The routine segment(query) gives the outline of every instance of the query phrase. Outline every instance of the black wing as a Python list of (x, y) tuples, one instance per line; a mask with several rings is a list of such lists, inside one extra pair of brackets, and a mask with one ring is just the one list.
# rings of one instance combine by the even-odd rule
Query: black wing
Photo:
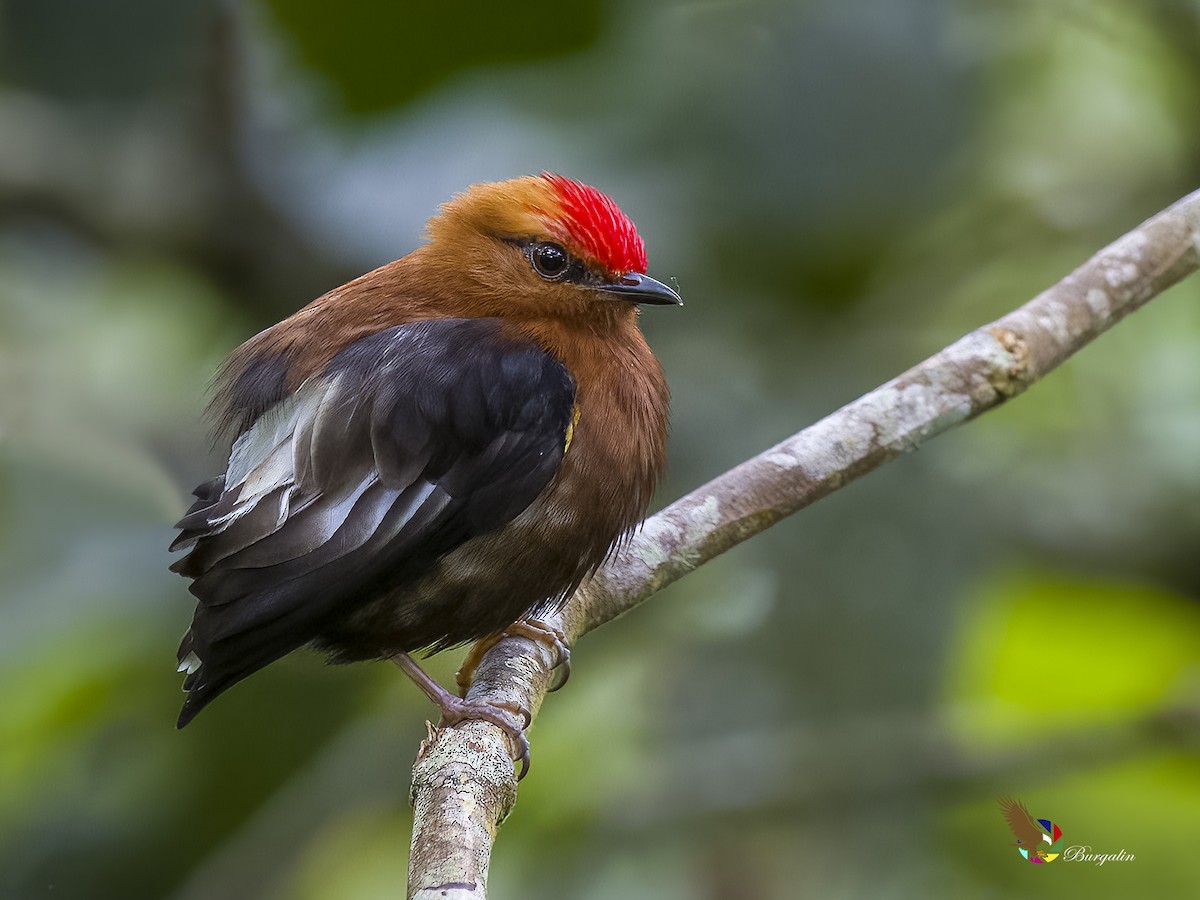
[(574, 383), (562, 363), (534, 344), (502, 336), (496, 319), (444, 319), (394, 327), (353, 343), (290, 397), (266, 412), (234, 444), (226, 474), (197, 488), (197, 501), (178, 525), (181, 532), (171, 549), (192, 548), (171, 569), (193, 579), (190, 589), (199, 600), (193, 623), (179, 649), (180, 671), (188, 672), (180, 728), (225, 688), (316, 637), (324, 623), (370, 599), (372, 589), (416, 577), (460, 543), (504, 525), (527, 507), (550, 481), (561, 462), (574, 401)]

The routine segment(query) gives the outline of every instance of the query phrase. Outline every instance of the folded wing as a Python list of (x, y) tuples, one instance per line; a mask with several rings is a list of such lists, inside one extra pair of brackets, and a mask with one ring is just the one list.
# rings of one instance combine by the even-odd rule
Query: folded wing
[(267, 411), (234, 442), (226, 474), (200, 486), (171, 549), (190, 549), (171, 568), (193, 580), (190, 589), (199, 600), (194, 620), (178, 651), (188, 697), (180, 717), (181, 727), (212, 699), (235, 682), (314, 638), (329, 618), (346, 614), (377, 592), (419, 577), (440, 557), (468, 539), (501, 527), (525, 509), (547, 485), (561, 463), (574, 400), (574, 383), (562, 364), (536, 345), (504, 335), (494, 319), (446, 319), (417, 322), (388, 329), (352, 343), (292, 395)]

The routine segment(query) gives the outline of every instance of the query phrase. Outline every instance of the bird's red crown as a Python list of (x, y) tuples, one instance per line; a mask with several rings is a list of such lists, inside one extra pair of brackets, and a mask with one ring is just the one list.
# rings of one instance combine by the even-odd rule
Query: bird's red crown
[(614, 272), (634, 271), (645, 274), (647, 263), (644, 244), (631, 220), (624, 214), (610, 197), (595, 188), (556, 174), (545, 172), (541, 175), (553, 188), (562, 210), (561, 221), (555, 222), (564, 232), (563, 237), (586, 255)]

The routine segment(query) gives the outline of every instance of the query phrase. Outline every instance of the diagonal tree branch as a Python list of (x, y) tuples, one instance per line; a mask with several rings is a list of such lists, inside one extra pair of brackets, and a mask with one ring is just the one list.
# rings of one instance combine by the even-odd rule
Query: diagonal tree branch
[[(893, 458), (1015, 396), (1131, 312), (1200, 267), (1200, 194), (1197, 190), (1102, 250), (1077, 270), (1012, 313), (969, 334), (894, 379), (689, 494), (648, 519), (628, 547), (598, 571), (551, 621), (572, 641), (630, 609), (705, 562)], [(485, 898), (491, 846), (498, 828), (516, 800), (515, 774), (503, 733), (489, 723), (467, 722), (453, 728), (432, 729), (413, 768), (412, 797), (415, 811), (409, 873), (410, 898)], [(548, 686), (552, 661), (549, 650), (521, 637), (502, 640), (484, 657), (468, 696), (521, 703), (535, 716)]]

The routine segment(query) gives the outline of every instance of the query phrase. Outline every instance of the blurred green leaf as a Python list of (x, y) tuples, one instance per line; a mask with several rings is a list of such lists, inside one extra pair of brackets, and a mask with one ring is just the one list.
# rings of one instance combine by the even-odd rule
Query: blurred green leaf
[(1017, 743), (1065, 729), (1134, 717), (1183, 698), (1189, 680), (1200, 674), (1200, 608), (1185, 598), (1156, 587), (1040, 572), (990, 578), (961, 614), (947, 675), (948, 697), (963, 735), (972, 746)]
[(455, 3), (452, 12), (437, 3), (381, 3), (374, 0), (349, 0), (334, 7), (320, 0), (266, 0), (277, 23), (287, 32), (307, 67), (328, 79), (347, 112), (361, 114), (377, 113), (407, 102), (466, 70), (556, 58), (579, 52), (593, 44), (600, 35), (606, 4), (595, 0), (566, 4), (524, 6), (476, 0)]

